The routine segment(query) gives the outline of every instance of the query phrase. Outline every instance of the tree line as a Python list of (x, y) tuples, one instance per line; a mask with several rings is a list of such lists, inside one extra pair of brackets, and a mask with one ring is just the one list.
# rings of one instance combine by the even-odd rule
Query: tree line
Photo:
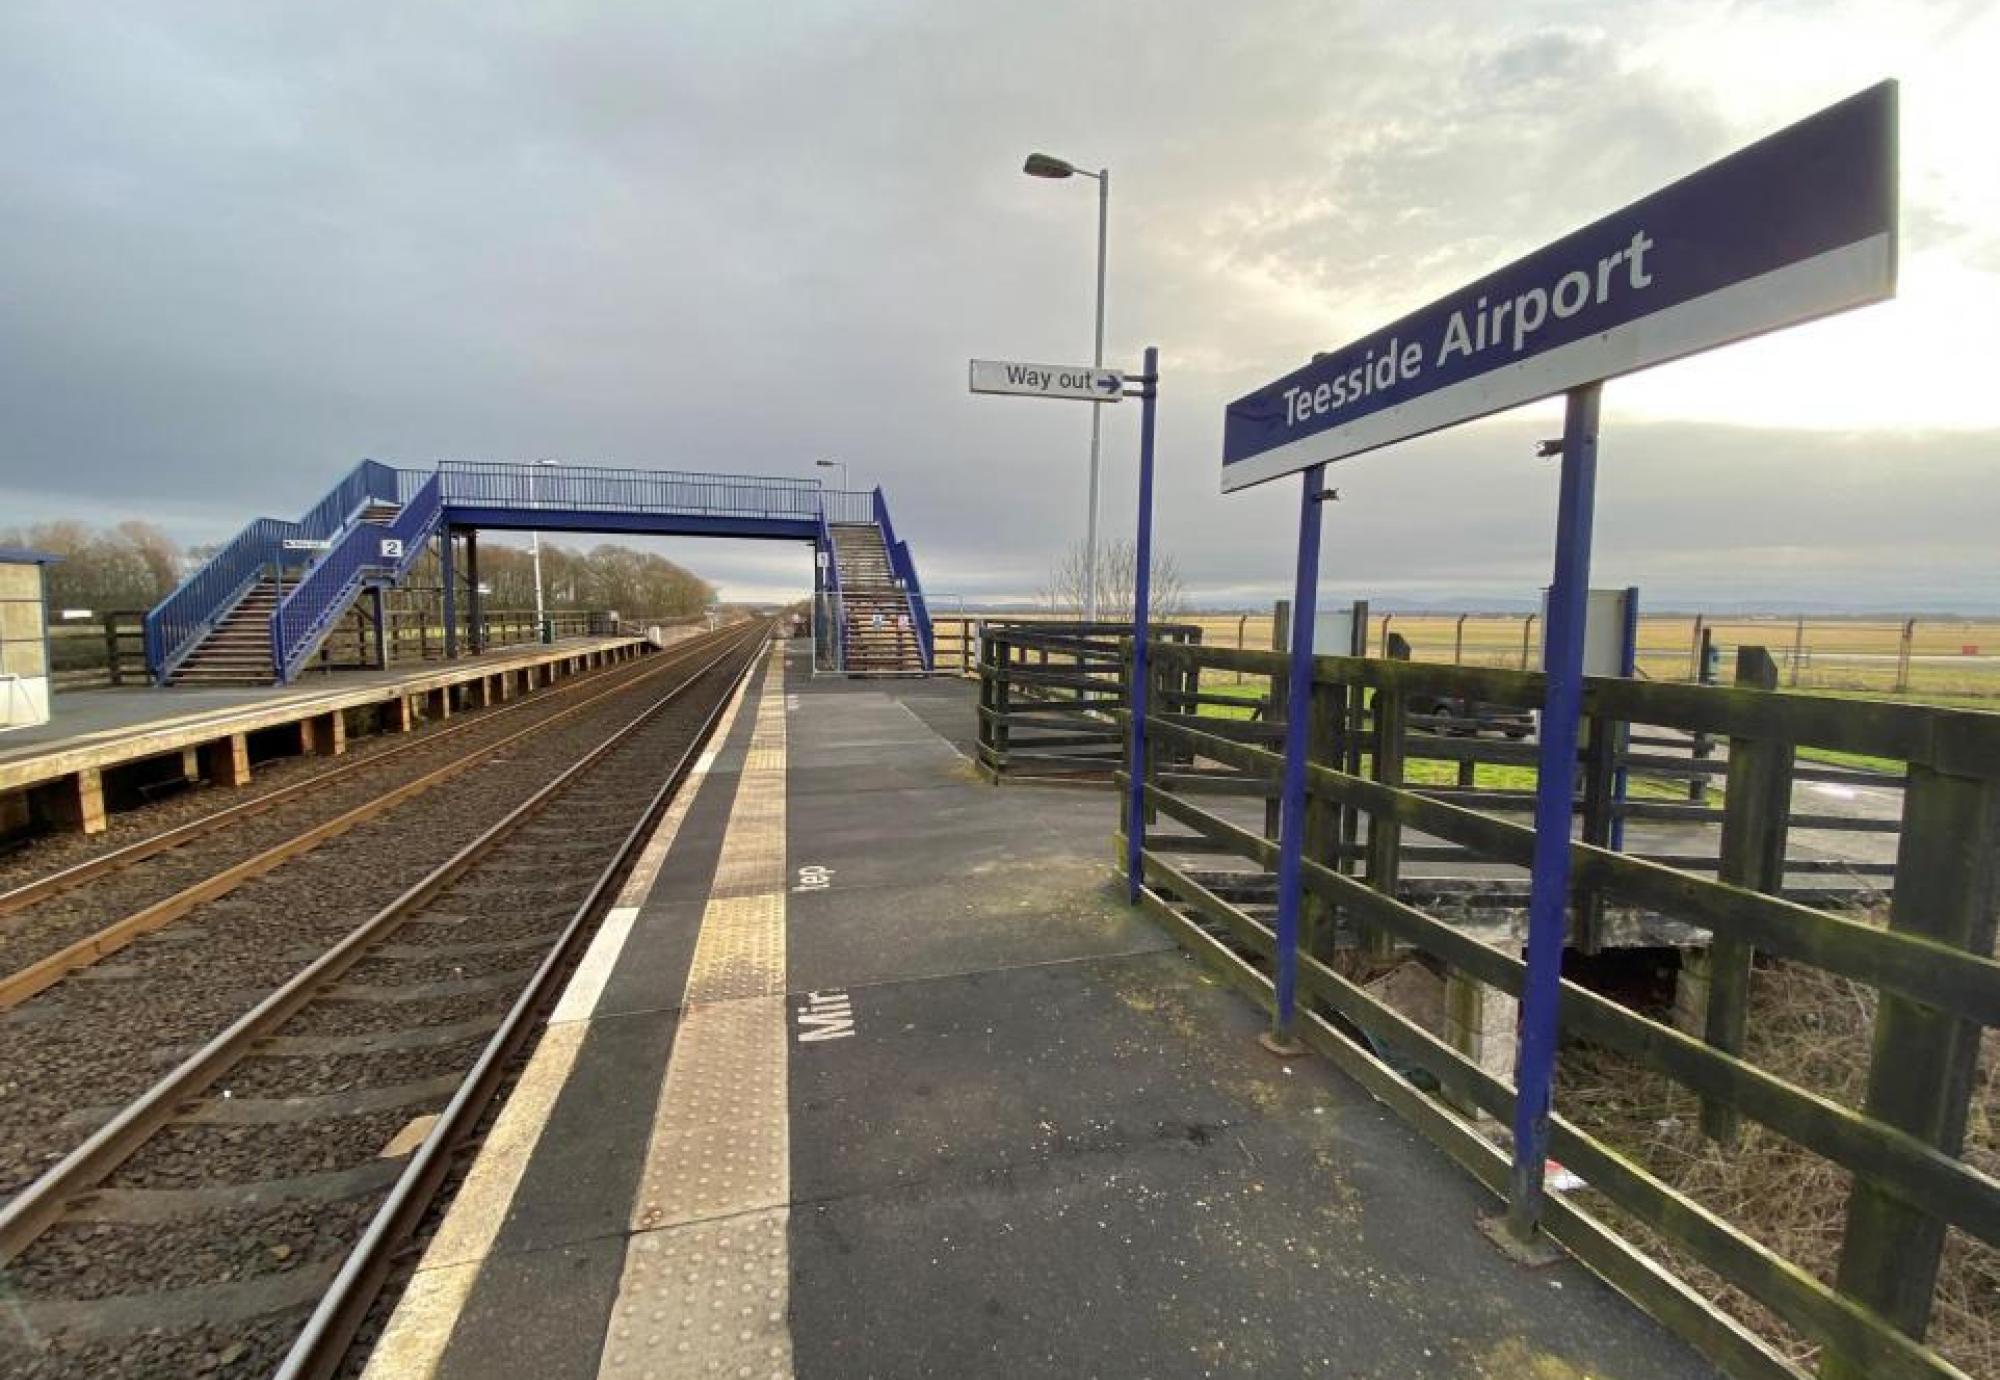
[[(150, 609), (213, 551), (214, 547), (181, 547), (153, 523), (134, 520), (101, 529), (73, 519), (0, 529), (0, 546), (24, 546), (61, 557), (47, 572), (50, 603), (55, 609), (89, 609), (96, 613)], [(712, 587), (688, 570), (658, 555), (606, 542), (586, 551), (544, 543), (542, 560), (546, 606), (555, 610), (616, 610), (627, 617), (688, 615), (703, 612), (716, 598)], [(481, 581), (489, 586), (488, 608), (529, 610), (534, 604), (532, 557), (527, 550), (483, 544), (479, 553)], [(436, 555), (427, 553), (413, 569), (408, 584), (438, 586)]]
[[(541, 556), (545, 607), (554, 610), (615, 610), (625, 617), (690, 615), (704, 612), (716, 599), (713, 587), (676, 563), (659, 555), (605, 542), (586, 551), (543, 542)], [(534, 605), (533, 555), (527, 550), (482, 542), (478, 551), (479, 581), (488, 587), (483, 601), (491, 609), (531, 609)], [(413, 574), (412, 583), (436, 583), (434, 556), (429, 558), (430, 578), (425, 582), (421, 570)]]

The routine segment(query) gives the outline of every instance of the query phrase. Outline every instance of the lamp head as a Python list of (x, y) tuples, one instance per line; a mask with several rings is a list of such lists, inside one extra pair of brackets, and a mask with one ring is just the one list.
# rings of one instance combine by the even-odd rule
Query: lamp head
[(1023, 164), (1023, 172), (1028, 175), (1042, 178), (1057, 179), (1067, 178), (1075, 174), (1076, 169), (1069, 162), (1041, 153), (1031, 153)]

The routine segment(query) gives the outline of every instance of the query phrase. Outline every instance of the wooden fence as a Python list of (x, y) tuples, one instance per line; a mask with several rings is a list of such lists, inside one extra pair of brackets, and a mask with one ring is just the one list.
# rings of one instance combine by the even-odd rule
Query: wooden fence
[[(1130, 623), (1103, 623), (982, 620), (980, 641), (977, 764), (989, 777), (1023, 776), (1109, 783), (1124, 760), (1122, 718), (1127, 692), (1126, 649), (1133, 630)], [(1153, 625), (1162, 640), (1178, 643), (1199, 638), (1199, 630), (1187, 625)]]
[[(1836, 1278), (1827, 1283), (1556, 1112), (1550, 1152), (1622, 1212), (1735, 1286), (1821, 1348), (1824, 1377), (1951, 1377), (1963, 1374), (1923, 1345), (1947, 1228), (2000, 1248), (2000, 1183), (1961, 1157), (1982, 1030), (2000, 1023), (2000, 965), (1993, 962), (2000, 828), (2000, 715), (1730, 688), (1587, 680), (1584, 707), (1594, 725), (1647, 724), (1729, 740), (1715, 878), (1582, 839), (1571, 845), (1579, 891), (1676, 918), (1711, 936), (1705, 1020), (1697, 1037), (1565, 979), (1558, 1012), (1566, 1038), (1590, 1042), (1701, 1096), (1704, 1131), (1727, 1144), (1747, 1117), (1854, 1176)], [(1354, 658), (1315, 658), (1311, 729), (1299, 984), (1317, 1006), (1301, 1033), (1446, 1148), (1497, 1193), (1508, 1191), (1508, 1156), (1453, 1105), (1512, 1122), (1515, 1089), (1503, 1078), (1341, 973), (1334, 958), (1343, 930), (1365, 947), (1416, 952), (1485, 988), (1519, 998), (1525, 969), (1516, 944), (1489, 945), (1397, 896), (1402, 831), (1420, 831), (1491, 863), (1528, 867), (1535, 831), (1492, 811), (1490, 801), (1411, 789), (1404, 782), (1407, 705), (1419, 697), (1537, 707), (1544, 693), (1539, 673)], [(1144, 730), (1143, 905), (1197, 954), (1268, 1007), (1274, 931), (1204, 883), (1198, 869), (1223, 854), (1271, 872), (1278, 850), (1269, 832), (1226, 817), (1216, 797), (1269, 797), (1283, 769), (1268, 726), (1204, 717), (1200, 676), (1215, 671), (1285, 684), (1286, 657), (1162, 641), (1151, 652), (1159, 679)], [(1789, 793), (1802, 745), (1906, 763), (1894, 894), (1884, 925), (1780, 896)], [(1743, 1057), (1752, 950), (1843, 976), (1879, 994), (1867, 1096), (1857, 1110), (1791, 1082)], [(1548, 1199), (1543, 1225), (1576, 1255), (1740, 1376), (1803, 1373), (1600, 1220), (1556, 1194)], [(1367, 1052), (1372, 1043), (1436, 1079), (1449, 1102), (1428, 1097)], [(1367, 729), (1357, 736), (1356, 699), (1367, 700)], [(1587, 928), (1588, 905), (1577, 904), (1571, 924)]]

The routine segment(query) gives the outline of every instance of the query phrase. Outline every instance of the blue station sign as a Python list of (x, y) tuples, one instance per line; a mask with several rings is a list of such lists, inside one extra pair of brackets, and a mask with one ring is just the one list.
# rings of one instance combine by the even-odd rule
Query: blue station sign
[(1230, 404), (1225, 414), (1222, 489), (1231, 491), (1740, 339), (1893, 296), (1897, 262), (1896, 83), (1886, 81), (1720, 160)]

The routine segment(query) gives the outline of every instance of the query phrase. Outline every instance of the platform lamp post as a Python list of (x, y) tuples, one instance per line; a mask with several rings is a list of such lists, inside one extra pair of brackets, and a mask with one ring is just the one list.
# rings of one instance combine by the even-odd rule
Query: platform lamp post
[[(545, 612), (545, 606), (539, 528), (531, 532), (531, 552), (534, 588), (536, 637), (538, 641), (546, 644), (552, 640)], [(534, 471), (530, 470), (528, 478), (530, 508), (539, 508)], [(555, 468), (559, 462), (552, 459), (544, 459), (536, 462), (538, 468)]]
[[(1109, 173), (1104, 167), (1092, 172), (1046, 154), (1032, 152), (1024, 162), (1023, 172), (1032, 177), (1062, 180), (1076, 175), (1094, 179), (1098, 182), (1098, 232), (1097, 241), (1093, 367), (1103, 367)], [(1097, 621), (1097, 537), (1100, 491), (1100, 462), (1101, 408), (1091, 407), (1088, 517), (1085, 560), (1085, 622)]]
[(837, 468), (840, 472), (840, 487), (843, 492), (849, 491), (848, 467), (846, 462), (828, 459), (820, 459), (815, 461), (815, 466), (821, 468)]

